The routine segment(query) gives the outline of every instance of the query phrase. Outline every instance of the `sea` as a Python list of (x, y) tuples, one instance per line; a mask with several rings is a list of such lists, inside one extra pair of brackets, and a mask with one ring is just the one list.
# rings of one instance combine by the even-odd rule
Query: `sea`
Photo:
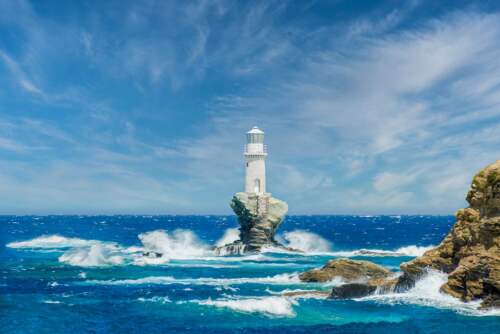
[(455, 222), (454, 216), (352, 216), (330, 215), (288, 216), (278, 230), (276, 238), (284, 244), (303, 251), (297, 254), (268, 248), (261, 253), (242, 256), (215, 256), (212, 247), (234, 241), (238, 236), (238, 225), (234, 216), (0, 216), (0, 333), (142, 333), (281, 333), (454, 333), (500, 333), (500, 310), (480, 310), (478, 301), (465, 303), (440, 292), (439, 288), (446, 280), (446, 274), (431, 271), (410, 290), (403, 293), (377, 294), (362, 298), (343, 300), (332, 300), (306, 294), (294, 298), (283, 296), (285, 292), (316, 290), (330, 291), (332, 287), (344, 283), (339, 278), (327, 283), (303, 283), (298, 278), (299, 273), (322, 266), (330, 259), (342, 257), (372, 261), (389, 269), (398, 275), (400, 263), (412, 259), (439, 243)]

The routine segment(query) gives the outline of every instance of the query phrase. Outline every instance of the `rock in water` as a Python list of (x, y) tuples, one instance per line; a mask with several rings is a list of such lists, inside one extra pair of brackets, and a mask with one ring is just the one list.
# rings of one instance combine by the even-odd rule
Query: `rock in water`
[(483, 307), (500, 306), (500, 159), (479, 172), (473, 179), (467, 198), (469, 204), (468, 208), (458, 210), (456, 214), (456, 224), (440, 244), (435, 248), (428, 251), (422, 256), (401, 265), (404, 274), (400, 279), (398, 285), (410, 287), (429, 268), (439, 270), (448, 273), (448, 280), (440, 290), (464, 301), (483, 299)]
[(230, 204), (237, 217), (240, 228), (240, 239), (230, 244), (215, 248), (216, 254), (221, 255), (241, 254), (251, 252), (258, 252), (263, 247), (267, 246), (285, 248), (274, 239), (275, 232), (283, 220), (288, 210), (287, 203), (272, 197), (268, 194), (263, 194), (257, 195), (243, 192), (240, 192), (235, 194)]
[(337, 278), (347, 283), (334, 287), (329, 295), (329, 298), (337, 299), (354, 298), (365, 296), (376, 291), (384, 292), (390, 290), (395, 286), (396, 280), (389, 278), (393, 275), (388, 269), (368, 261), (354, 260), (343, 258), (329, 260), (326, 265), (320, 269), (314, 269), (300, 274), (299, 277), (302, 281), (309, 282), (327, 282)]
[(302, 281), (309, 282), (327, 282), (337, 278), (339, 278), (346, 282), (353, 281), (367, 281), (373, 279), (387, 278), (391, 273), (388, 269), (368, 261), (354, 260), (343, 258), (329, 260), (327, 264), (320, 269), (314, 269), (300, 274), (299, 277)]

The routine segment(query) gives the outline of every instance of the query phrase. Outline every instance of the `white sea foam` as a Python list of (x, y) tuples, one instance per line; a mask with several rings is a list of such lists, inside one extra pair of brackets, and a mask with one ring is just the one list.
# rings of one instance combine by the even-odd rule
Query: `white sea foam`
[(288, 298), (273, 296), (270, 297), (256, 298), (234, 299), (214, 300), (209, 299), (204, 301), (197, 301), (197, 303), (201, 305), (214, 306), (220, 308), (225, 308), (244, 313), (260, 313), (266, 316), (273, 317), (291, 317), (295, 316), (295, 312), (292, 306), (299, 304), (296, 300)]
[(237, 228), (231, 228), (226, 230), (221, 238), (216, 242), (215, 246), (219, 247), (224, 245), (229, 244), (237, 240), (239, 240), (239, 229)]
[(171, 300), (166, 296), (153, 296), (155, 297), (148, 298), (144, 298), (142, 297), (138, 298), (138, 301), (143, 302), (152, 302), (164, 304), (169, 303), (171, 303)]
[(185, 230), (179, 229), (170, 233), (166, 231), (160, 230), (139, 234), (139, 238), (143, 245), (145, 250), (162, 254), (162, 257), (168, 259), (187, 259), (200, 257), (207, 254), (209, 247), (200, 241), (196, 235), (191, 230)]
[(409, 245), (411, 246), (407, 246), (399, 248), (394, 252), (399, 253), (400, 253), (404, 254), (408, 256), (414, 256), (416, 257), (421, 256), (427, 251), (435, 247), (434, 245), (425, 246), (421, 246)]
[(102, 266), (119, 265), (124, 263), (123, 249), (118, 245), (111, 243), (97, 243), (87, 247), (80, 247), (69, 250), (59, 257), (60, 262), (69, 264), (75, 266), (85, 267)]
[(479, 310), (481, 301), (463, 302), (458, 299), (451, 296), (440, 291), (440, 287), (447, 281), (447, 274), (439, 271), (429, 270), (427, 274), (416, 283), (415, 287), (404, 293), (397, 293), (373, 295), (355, 300), (364, 301), (373, 301), (392, 305), (399, 304), (413, 304), (446, 309), (450, 309), (463, 314), (479, 316), (493, 315), (500, 316), (500, 309)]
[(348, 257), (361, 256), (408, 256), (415, 257), (423, 255), (426, 251), (431, 249), (436, 246), (431, 245), (427, 246), (421, 246), (412, 245), (399, 248), (395, 250), (369, 249), (360, 249), (349, 251), (335, 251), (330, 253), (331, 255), (336, 256)]
[(100, 241), (94, 240), (88, 240), (76, 238), (70, 238), (58, 235), (43, 235), (33, 239), (25, 241), (12, 242), (6, 245), (7, 247), (12, 248), (23, 248), (46, 249), (55, 249), (68, 248), (89, 246), (99, 242)]
[(90, 280), (83, 282), (87, 284), (110, 285), (147, 285), (151, 284), (166, 285), (174, 284), (195, 285), (208, 285), (225, 286), (241, 284), (300, 284), (301, 282), (296, 272), (291, 274), (281, 274), (273, 276), (264, 277), (240, 278), (212, 278), (208, 277), (204, 278), (176, 278), (169, 276), (153, 276), (135, 279), (113, 280)]
[(331, 243), (317, 234), (302, 230), (293, 230), (295, 231), (286, 232), (281, 236), (286, 246), (295, 249), (300, 250), (307, 253), (328, 252), (331, 250)]

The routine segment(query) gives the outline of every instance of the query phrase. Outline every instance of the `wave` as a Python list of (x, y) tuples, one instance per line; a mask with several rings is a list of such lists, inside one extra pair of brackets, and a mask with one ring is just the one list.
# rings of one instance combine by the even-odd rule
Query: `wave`
[(296, 273), (287, 274), (279, 274), (274, 276), (246, 278), (213, 278), (209, 277), (203, 278), (175, 278), (171, 276), (153, 276), (135, 279), (113, 280), (90, 280), (82, 282), (85, 284), (108, 285), (168, 285), (172, 284), (193, 285), (207, 285), (224, 286), (242, 284), (300, 284), (301, 282)]
[(278, 237), (283, 239), (283, 243), (290, 248), (299, 250), (307, 253), (324, 252), (329, 252), (331, 249), (331, 243), (317, 234), (310, 232), (302, 230), (293, 230), (295, 231), (286, 232), (282, 235)]
[(360, 249), (348, 251), (335, 251), (328, 254), (336, 256), (350, 257), (361, 256), (402, 256), (417, 257), (423, 255), (427, 251), (435, 247), (434, 245), (422, 246), (411, 245), (407, 246), (401, 247), (395, 250), (369, 249)]
[(33, 239), (25, 241), (13, 242), (7, 244), (6, 247), (12, 248), (16, 248), (51, 249), (59, 249), (90, 246), (100, 242), (96, 240), (87, 240), (83, 239), (66, 237), (58, 235), (43, 235)]
[[(160, 230), (142, 233), (138, 235), (141, 245), (128, 247), (112, 242), (75, 238), (58, 235), (43, 235), (30, 240), (13, 242), (6, 245), (11, 248), (32, 249), (39, 251), (65, 251), (59, 258), (59, 262), (74, 266), (89, 267), (127, 265), (165, 265), (172, 260), (188, 260), (193, 259), (207, 261), (238, 262), (240, 265), (250, 261), (274, 263), (277, 259), (275, 257), (257, 254), (234, 257), (216, 257), (208, 244), (203, 242), (190, 230), (177, 229), (171, 232)], [(299, 253), (270, 248), (263, 249), (263, 253), (289, 253), (295, 256), (341, 256), (345, 257), (364, 256), (418, 256), (434, 246), (423, 247), (412, 245), (399, 248), (395, 250), (363, 249), (348, 251), (332, 251), (330, 242), (316, 234), (301, 230), (295, 230), (279, 236), (285, 245), (291, 248), (300, 249), (305, 253)], [(217, 245), (225, 244), (238, 238), (238, 229), (233, 228), (225, 231), (224, 235), (217, 241)], [(280, 258), (279, 262), (294, 262), (293, 258), (288, 257), (288, 259)], [(187, 267), (191, 264), (183, 264)], [(215, 268), (215, 264), (210, 266)]]
[(356, 299), (354, 300), (363, 301), (373, 301), (380, 303), (393, 305), (402, 304), (409, 304), (433, 307), (444, 309), (449, 309), (465, 315), (484, 316), (500, 316), (500, 309), (480, 310), (481, 301), (463, 302), (458, 299), (451, 296), (440, 291), (440, 287), (447, 282), (447, 274), (445, 273), (433, 270), (428, 270), (427, 274), (417, 282), (414, 288), (402, 293), (378, 294)]
[(200, 305), (204, 305), (230, 309), (238, 312), (249, 313), (260, 313), (266, 316), (273, 317), (295, 317), (295, 312), (292, 306), (298, 304), (297, 300), (282, 297), (272, 296), (271, 297), (236, 299), (231, 299), (213, 300), (209, 299), (204, 301), (196, 301)]
[(233, 242), (239, 240), (239, 229), (237, 228), (231, 228), (226, 230), (221, 238), (216, 242), (215, 246), (220, 247)]
[[(200, 241), (192, 231), (178, 229), (170, 233), (162, 230), (158, 230), (139, 234), (138, 237), (143, 246), (124, 247), (114, 242), (65, 237), (60, 235), (45, 235), (24, 241), (12, 242), (6, 245), (10, 248), (43, 250), (55, 250), (66, 251), (57, 259), (62, 263), (80, 267), (111, 266), (128, 264), (141, 265), (153, 265), (164, 264), (173, 259), (193, 259), (212, 254), (207, 245)], [(145, 254), (152, 254), (152, 256), (144, 255)]]
[(210, 247), (200, 241), (196, 234), (189, 230), (177, 229), (170, 233), (163, 230), (159, 230), (143, 233), (138, 236), (146, 251), (162, 254), (161, 258), (168, 259), (182, 259), (195, 258), (206, 255)]
[(62, 263), (70, 264), (70, 265), (83, 267), (106, 266), (110, 266), (123, 264), (125, 260), (123, 253), (123, 249), (118, 245), (110, 243), (97, 243), (87, 247), (81, 247), (70, 250), (61, 255), (58, 260)]

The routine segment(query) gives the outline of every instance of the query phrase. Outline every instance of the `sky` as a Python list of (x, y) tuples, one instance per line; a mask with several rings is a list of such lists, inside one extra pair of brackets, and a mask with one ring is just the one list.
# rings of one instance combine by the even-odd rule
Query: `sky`
[(496, 1), (128, 1), (34, 1), (0, 0), (0, 214), (230, 214), (229, 202), (234, 192), (243, 191), (245, 133), (255, 124), (265, 131), (269, 155), (267, 161), (267, 188), (275, 197), (288, 201), (290, 214), (451, 214), (466, 205), (465, 196), (474, 173), (500, 158), (500, 2)]

